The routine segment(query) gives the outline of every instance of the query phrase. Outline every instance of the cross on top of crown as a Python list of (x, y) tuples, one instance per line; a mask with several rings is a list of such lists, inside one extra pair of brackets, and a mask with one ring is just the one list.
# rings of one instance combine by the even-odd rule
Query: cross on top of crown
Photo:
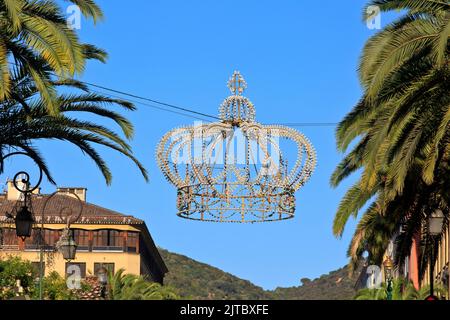
[(235, 71), (231, 77), (228, 82), (228, 87), (233, 94), (236, 95), (242, 95), (243, 91), (247, 88), (247, 84), (245, 80), (239, 71)]

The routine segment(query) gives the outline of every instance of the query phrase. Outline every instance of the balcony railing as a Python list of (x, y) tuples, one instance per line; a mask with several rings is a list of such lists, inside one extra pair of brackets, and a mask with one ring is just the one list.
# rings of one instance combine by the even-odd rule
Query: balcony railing
[[(41, 248), (42, 247), (38, 244), (25, 244), (25, 251), (39, 251)], [(47, 251), (55, 251), (56, 249), (54, 245), (43, 245), (42, 248), (42, 250)]]
[(19, 250), (19, 246), (17, 245), (0, 245), (0, 250), (5, 251), (17, 251)]
[[(104, 246), (82, 245), (77, 245), (77, 252), (118, 252), (137, 253), (137, 247), (119, 246)], [(19, 245), (0, 245), (0, 251), (19, 251), (20, 249)], [(25, 244), (24, 249), (26, 251), (40, 251), (40, 244)], [(55, 251), (56, 249), (54, 245), (44, 245), (43, 248), (44, 251)]]
[(101, 251), (114, 251), (123, 252), (125, 251), (123, 246), (93, 246), (92, 248), (92, 252)]

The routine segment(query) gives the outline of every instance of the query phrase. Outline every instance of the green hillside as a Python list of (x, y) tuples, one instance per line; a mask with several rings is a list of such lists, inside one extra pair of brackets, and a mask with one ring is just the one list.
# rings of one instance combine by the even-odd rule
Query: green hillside
[(283, 288), (278, 288), (273, 291), (266, 291), (260, 287), (253, 284), (249, 281), (241, 279), (214, 267), (196, 261), (185, 256), (169, 252), (166, 250), (160, 249), (161, 254), (170, 272), (166, 275), (165, 284), (169, 285), (177, 289), (180, 295), (185, 298), (196, 299), (306, 299), (310, 300), (317, 299), (327, 299), (340, 300), (351, 299), (355, 293), (353, 287), (355, 280), (348, 278), (347, 271), (343, 268), (313, 280), (306, 279), (302, 279), (302, 285), (297, 287)]
[(301, 286), (285, 288), (278, 288), (271, 292), (274, 299), (301, 300), (348, 300), (353, 298), (356, 293), (354, 287), (356, 279), (350, 278), (348, 276), (348, 271), (346, 268), (342, 268), (331, 272), (316, 279), (312, 280), (305, 278), (301, 280), (302, 284)]

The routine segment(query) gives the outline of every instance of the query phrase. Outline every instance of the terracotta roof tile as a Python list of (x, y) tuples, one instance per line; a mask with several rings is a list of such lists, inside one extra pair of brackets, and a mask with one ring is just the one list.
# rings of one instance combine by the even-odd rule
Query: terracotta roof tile
[[(45, 208), (44, 219), (44, 223), (57, 224), (66, 223), (68, 216), (77, 216), (80, 209), (80, 204), (78, 200), (72, 197), (64, 195), (57, 195), (49, 199), (50, 195), (34, 195), (32, 198), (32, 211), (35, 216), (36, 223), (40, 223), (45, 202), (48, 201)], [(82, 209), (81, 216), (71, 222), (79, 224), (141, 224), (145, 223), (141, 220), (129, 215), (124, 215), (115, 211), (111, 210), (92, 204), (86, 202), (82, 202)], [(12, 212), (17, 202), (3, 199), (0, 196), (0, 222), (12, 222), (5, 215)]]

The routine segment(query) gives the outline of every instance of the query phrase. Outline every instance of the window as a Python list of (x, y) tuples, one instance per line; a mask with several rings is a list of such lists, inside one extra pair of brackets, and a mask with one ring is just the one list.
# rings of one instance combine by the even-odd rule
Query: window
[(109, 236), (108, 245), (111, 247), (116, 247), (119, 249), (123, 249), (123, 240), (121, 232), (116, 230), (109, 230)]
[(93, 249), (100, 250), (123, 250), (123, 238), (121, 232), (116, 230), (98, 230), (94, 231), (93, 242)]
[(25, 249), (32, 250), (34, 250), (39, 249), (39, 245), (41, 241), (41, 230), (39, 229), (32, 229), (32, 232), (30, 237), (25, 240)]
[(89, 236), (89, 231), (86, 230), (76, 229), (74, 230), (73, 231), (73, 235), (74, 239), (77, 244), (78, 245), (77, 250), (82, 250), (86, 251), (89, 250), (90, 245)]
[(108, 230), (96, 230), (98, 231), (94, 231), (93, 240), (93, 246), (97, 248), (101, 248), (109, 246), (108, 245)]
[(73, 275), (79, 272), (81, 278), (85, 278), (86, 276), (86, 263), (70, 263), (68, 262), (67, 261), (65, 271), (66, 269), (66, 277)]
[(44, 250), (53, 250), (55, 246), (61, 235), (61, 231), (58, 230), (44, 229), (42, 234), (41, 228), (36, 228), (32, 230), (31, 237), (25, 240), (25, 249), (34, 250), (39, 249), (40, 244), (44, 244), (43, 245)]
[(138, 250), (139, 233), (135, 232), (128, 232), (127, 239), (126, 251), (129, 252), (137, 252)]
[(44, 229), (44, 242), (46, 246), (54, 246), (59, 239), (61, 234), (62, 233), (58, 230)]
[(94, 263), (94, 274), (97, 275), (99, 270), (103, 267), (111, 273), (114, 274), (115, 270), (115, 264), (113, 263)]
[(0, 245), (5, 246), (18, 246), (18, 238), (17, 238), (15, 229), (9, 228), (2, 228), (4, 229), (0, 229)]

